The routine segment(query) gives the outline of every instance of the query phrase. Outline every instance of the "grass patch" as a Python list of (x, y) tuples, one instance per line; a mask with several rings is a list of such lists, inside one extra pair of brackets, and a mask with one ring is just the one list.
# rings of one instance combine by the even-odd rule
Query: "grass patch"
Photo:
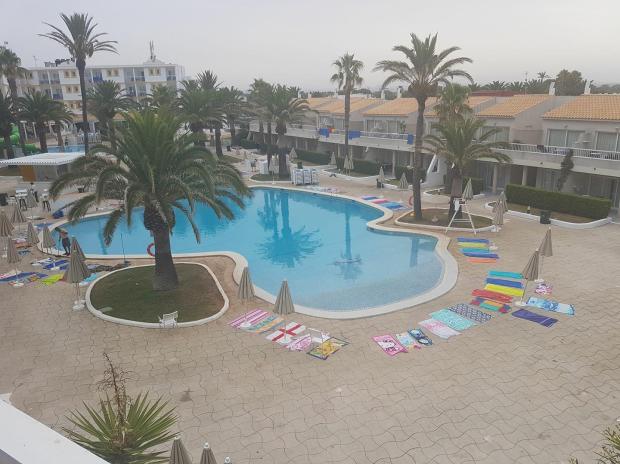
[[(551, 218), (563, 221), (575, 223), (585, 223), (592, 222), (594, 219), (578, 216), (573, 215), (565, 213), (561, 213), (552, 211)], [(513, 203), (508, 203), (508, 209), (514, 211), (525, 213), (527, 213), (527, 206)], [(541, 210), (537, 208), (531, 207), (530, 210), (530, 214), (537, 216), (539, 216)], [(494, 205), (493, 201), (490, 205)]]
[[(411, 224), (429, 225), (443, 227), (447, 227), (450, 220), (448, 213), (448, 209), (432, 208), (423, 209), (423, 218), (419, 221), (414, 219), (413, 212), (408, 213), (399, 219), (400, 221)], [(487, 227), (492, 225), (492, 220), (489, 218), (472, 214), (471, 216), (475, 227), (478, 228)], [(456, 223), (457, 228), (469, 228), (469, 225), (465, 223)], [(433, 221), (434, 217), (438, 220)]]
[[(393, 185), (398, 187), (400, 183), (400, 179), (386, 179), (386, 182), (384, 183), (388, 184)], [(407, 189), (407, 190), (411, 189), (411, 185), (409, 183)]]
[(18, 166), (5, 166), (7, 167), (0, 168), (0, 176), (21, 176), (20, 171)]
[(114, 273), (96, 283), (91, 292), (91, 301), (94, 307), (98, 309), (109, 307), (113, 309), (105, 312), (106, 315), (128, 320), (157, 323), (158, 317), (164, 313), (179, 312), (178, 322), (187, 322), (201, 319), (214, 315), (222, 308), (224, 301), (210, 273), (200, 265), (180, 263), (176, 265), (180, 283), (177, 289), (167, 292), (155, 292), (152, 288), (152, 278), (154, 271), (154, 266), (131, 268)]
[(242, 158), (238, 158), (233, 156), (227, 155), (223, 155), (223, 156), (219, 158), (224, 161), (232, 164), (241, 162), (242, 160), (243, 162)]
[(277, 175), (273, 176), (272, 174), (256, 174), (251, 177), (251, 180), (260, 181), (274, 181), (272, 180), (279, 181), (290, 181), (290, 174), (287, 173), (285, 176), (281, 176)]
[[(362, 173), (354, 170), (346, 173), (337, 169), (327, 169), (326, 172), (334, 173), (339, 174), (345, 175), (351, 177), (373, 177), (373, 175), (368, 174), (366, 173)], [(374, 176), (377, 177), (378, 177), (378, 174)]]

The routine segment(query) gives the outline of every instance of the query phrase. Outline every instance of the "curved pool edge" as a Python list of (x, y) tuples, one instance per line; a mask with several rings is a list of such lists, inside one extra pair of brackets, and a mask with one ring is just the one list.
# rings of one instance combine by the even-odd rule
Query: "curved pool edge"
[[(448, 250), (448, 246), (451, 240), (448, 236), (427, 230), (419, 229), (414, 230), (391, 227), (381, 224), (395, 216), (393, 211), (372, 202), (348, 195), (317, 191), (293, 187), (286, 187), (279, 185), (249, 185), (250, 189), (263, 189), (267, 188), (284, 190), (301, 191), (310, 194), (341, 198), (361, 203), (379, 210), (384, 215), (371, 221), (367, 222), (366, 226), (371, 229), (383, 232), (430, 236), (437, 239), (435, 251), (442, 261), (443, 267), (441, 278), (438, 284), (429, 290), (421, 294), (385, 305), (349, 310), (330, 310), (303, 306), (298, 304), (294, 304), (296, 312), (315, 317), (333, 319), (354, 319), (382, 315), (419, 305), (433, 300), (450, 291), (456, 284), (458, 276), (458, 266), (456, 260)], [(244, 267), (248, 265), (247, 259), (241, 254), (229, 251), (185, 253), (173, 254), (174, 258), (228, 257), (234, 261), (233, 279), (238, 285)], [(152, 259), (146, 254), (108, 255), (86, 254), (87, 259)], [(275, 303), (277, 296), (270, 293), (255, 285), (255, 295), (271, 304)], [(110, 214), (109, 210), (86, 215), (81, 219), (85, 219)], [(69, 222), (66, 218), (54, 223), (49, 227), (51, 231)], [(53, 254), (62, 254), (58, 249), (52, 249)], [(40, 239), (39, 249), (44, 252)], [(294, 288), (292, 292), (294, 297)]]
[[(162, 329), (159, 323), (152, 323), (119, 318), (107, 315), (95, 308), (91, 301), (90, 294), (96, 283), (115, 273), (124, 271), (128, 269), (142, 267), (151, 267), (155, 264), (143, 264), (115, 270), (100, 276), (92, 282), (88, 287), (85, 296), (86, 306), (90, 313), (96, 317), (105, 321), (133, 327), (156, 329)], [(226, 313), (230, 306), (229, 298), (212, 270), (206, 265), (202, 263), (190, 262), (184, 262), (182, 261), (174, 264), (188, 264), (201, 266), (209, 273), (215, 283), (218, 290), (223, 297), (224, 303), (221, 309), (215, 314), (211, 316), (193, 321), (183, 322), (176, 323), (178, 328), (199, 326), (218, 319)]]

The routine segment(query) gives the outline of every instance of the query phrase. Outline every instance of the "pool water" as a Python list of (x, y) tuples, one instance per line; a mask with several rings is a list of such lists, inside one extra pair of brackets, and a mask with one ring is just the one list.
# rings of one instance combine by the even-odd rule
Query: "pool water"
[[(436, 286), (442, 278), (443, 262), (435, 251), (437, 239), (427, 235), (381, 232), (367, 228), (367, 223), (382, 216), (381, 210), (352, 200), (300, 191), (255, 187), (253, 197), (246, 200), (246, 208), (241, 210), (234, 205), (235, 219), (231, 221), (217, 218), (211, 210), (200, 205), (194, 215), (202, 236), (201, 243), (196, 243), (192, 230), (184, 216), (178, 214), (172, 237), (172, 253), (231, 251), (241, 254), (248, 260), (253, 284), (276, 296), (283, 279), (288, 279), (294, 303), (308, 307), (333, 311), (363, 309), (389, 304), (416, 296)], [(86, 254), (146, 254), (146, 248), (152, 240), (142, 223), (142, 214), (134, 214), (132, 227), (128, 228), (126, 222), (120, 223), (110, 247), (104, 245), (102, 231), (107, 217), (88, 218), (74, 225), (65, 225), (70, 234), (77, 237)]]
[[(86, 146), (82, 144), (80, 145), (66, 145), (64, 148), (64, 152), (70, 153), (71, 152), (84, 152), (85, 147)], [(60, 153), (61, 151), (59, 146), (49, 146), (48, 149), (48, 153)]]

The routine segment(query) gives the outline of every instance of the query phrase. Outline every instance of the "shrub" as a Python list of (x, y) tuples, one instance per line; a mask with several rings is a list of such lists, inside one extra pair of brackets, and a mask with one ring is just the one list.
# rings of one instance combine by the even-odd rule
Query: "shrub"
[[(473, 178), (474, 177), (471, 178), (474, 195), (478, 195), (479, 194), (483, 191), (484, 187), (484, 183), (482, 178)], [(464, 189), (467, 183), (470, 178), (469, 177), (465, 177), (464, 179), (463, 177), (463, 189)]]
[(303, 150), (299, 149), (295, 149), (296, 154), (298, 159), (314, 163), (321, 165), (325, 165), (329, 164), (331, 156), (330, 154)]
[[(366, 174), (369, 176), (375, 176), (379, 174), (380, 164), (374, 161), (371, 161), (354, 159), (354, 171), (359, 173)], [(343, 169), (344, 162), (344, 158), (337, 158), (337, 165), (339, 169)]]
[(508, 202), (534, 207), (540, 209), (547, 210), (595, 219), (602, 219), (608, 216), (611, 206), (611, 201), (607, 199), (580, 196), (573, 194), (549, 191), (527, 186), (511, 184), (506, 186), (506, 195)]
[[(413, 171), (409, 169), (405, 166), (396, 166), (395, 169), (395, 177), (399, 180), (401, 176), (404, 171), (405, 173), (406, 178), (410, 185), (413, 181)], [(421, 173), (421, 182), (425, 182), (426, 180), (426, 170), (424, 169)]]
[(246, 138), (241, 138), (238, 143), (242, 148), (247, 149), (254, 149), (259, 147), (259, 144), (253, 141)]

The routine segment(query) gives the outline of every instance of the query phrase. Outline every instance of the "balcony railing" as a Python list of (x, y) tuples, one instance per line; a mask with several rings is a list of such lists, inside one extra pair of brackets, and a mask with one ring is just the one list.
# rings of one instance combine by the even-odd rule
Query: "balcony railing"
[(167, 81), (176, 81), (176, 76), (174, 75), (167, 75)]
[(593, 149), (576, 148), (540, 145), (516, 143), (510, 143), (508, 150), (535, 153), (541, 153), (560, 156), (565, 156), (571, 149), (574, 157), (593, 159), (598, 159), (620, 161), (620, 152), (609, 151)]

